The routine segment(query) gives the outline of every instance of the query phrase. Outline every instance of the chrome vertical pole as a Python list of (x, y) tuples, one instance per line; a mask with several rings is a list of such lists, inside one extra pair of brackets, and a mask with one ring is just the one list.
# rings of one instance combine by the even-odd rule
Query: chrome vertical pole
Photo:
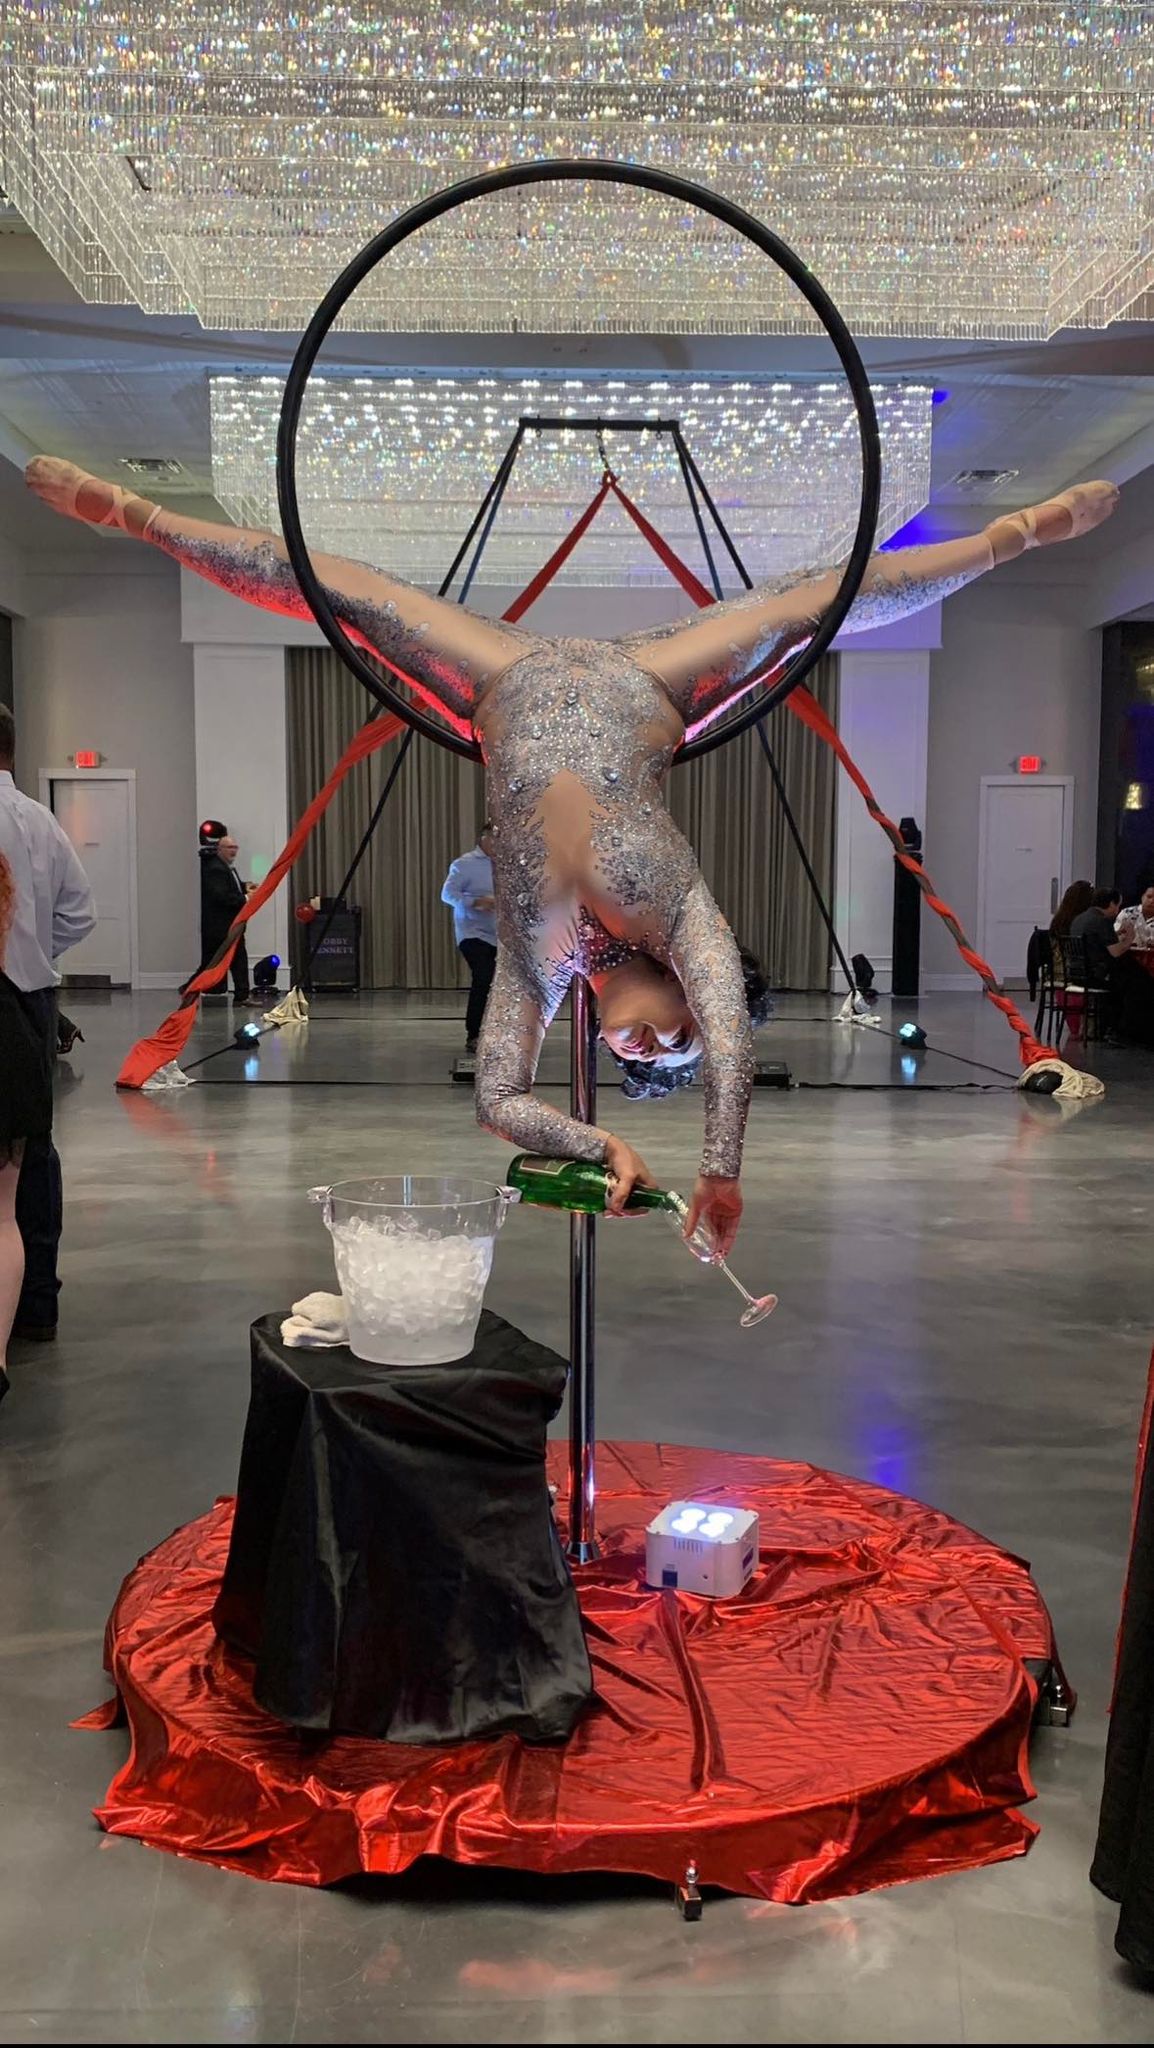
[[(596, 1217), (572, 1212), (570, 1219), (570, 1339), (571, 1365), (569, 1395), (570, 1443), (570, 1497), (568, 1557), (577, 1562), (589, 1562), (598, 1556), (595, 1532), (595, 1237)], [(571, 1115), (589, 1124), (596, 1122), (597, 1015), (595, 999), (585, 979), (576, 976), (571, 985)]]

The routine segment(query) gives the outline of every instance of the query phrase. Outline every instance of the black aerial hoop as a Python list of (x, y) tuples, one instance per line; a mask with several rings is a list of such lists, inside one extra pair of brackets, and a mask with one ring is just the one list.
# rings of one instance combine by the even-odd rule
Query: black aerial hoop
[(696, 182), (639, 164), (601, 159), (559, 159), (507, 165), (462, 181), (413, 205), (365, 245), (330, 287), (301, 339), (286, 382), (277, 439), (277, 488), (284, 540), (297, 580), (320, 628), (339, 657), (375, 699), (432, 740), (464, 756), (480, 760), (478, 744), (451, 730), (386, 679), (344, 631), (314, 570), (300, 520), (296, 480), (296, 443), (305, 389), (323, 343), (349, 298), (383, 259), (416, 232), (461, 205), (509, 189), (555, 181), (619, 183), (657, 192), (711, 215), (755, 245), (787, 274), (825, 327), (843, 368), (856, 407), (862, 456), (861, 501), (854, 542), (834, 598), (808, 642), (796, 652), (777, 681), (716, 728), (683, 745), (675, 758), (682, 761), (704, 754), (750, 727), (801, 683), (835, 638), (861, 585), (873, 544), (880, 500), (881, 454), (876, 414), (865, 367), (848, 328), (832, 299), (801, 259), (778, 235), (741, 207)]

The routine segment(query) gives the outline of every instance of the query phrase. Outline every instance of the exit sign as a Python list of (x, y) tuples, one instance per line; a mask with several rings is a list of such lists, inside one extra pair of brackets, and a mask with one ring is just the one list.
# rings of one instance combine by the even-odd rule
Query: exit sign
[(1043, 765), (1042, 757), (1031, 755), (1023, 755), (1017, 758), (1016, 764), (1017, 772), (1023, 775), (1033, 775), (1041, 772)]
[(74, 766), (78, 769), (95, 769), (100, 767), (103, 757), (100, 752), (89, 750), (77, 751), (73, 757)]

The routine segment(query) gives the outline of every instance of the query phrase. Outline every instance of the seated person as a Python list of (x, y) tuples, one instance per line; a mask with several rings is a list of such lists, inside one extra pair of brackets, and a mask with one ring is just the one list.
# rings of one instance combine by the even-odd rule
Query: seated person
[(1124, 927), (1132, 930), (1134, 947), (1139, 950), (1148, 951), (1154, 950), (1154, 884), (1143, 888), (1139, 902), (1132, 906), (1122, 909), (1115, 921), (1115, 931), (1121, 937)]
[(1088, 880), (1077, 880), (1068, 886), (1047, 930), (1036, 928), (1032, 934), (1027, 949), (1027, 979), (1031, 1001), (1036, 997), (1039, 982), (1051, 973), (1058, 983), (1064, 978), (1060, 949), (1053, 944), (1054, 939), (1069, 936), (1074, 918), (1091, 906), (1094, 899), (1093, 885)]
[(1052, 937), (1069, 936), (1075, 918), (1093, 906), (1095, 895), (1094, 887), (1088, 880), (1076, 880), (1067, 888), (1049, 926), (1049, 932)]
[(1123, 923), (1120, 929), (1115, 929), (1121, 908), (1121, 894), (1116, 888), (1096, 889), (1092, 906), (1074, 919), (1069, 936), (1084, 945), (1087, 988), (1109, 992), (1106, 1013), (1108, 1029), (1144, 1043), (1154, 1041), (1154, 983), (1135, 960), (1126, 958), (1134, 944), (1134, 926)]

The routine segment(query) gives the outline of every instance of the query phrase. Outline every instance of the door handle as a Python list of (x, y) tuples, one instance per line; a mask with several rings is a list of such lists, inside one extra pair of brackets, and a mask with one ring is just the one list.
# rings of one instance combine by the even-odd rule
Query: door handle
[(1057, 911), (1059, 901), (1059, 878), (1055, 875), (1051, 880), (1051, 895), (1050, 902), (1051, 916)]

